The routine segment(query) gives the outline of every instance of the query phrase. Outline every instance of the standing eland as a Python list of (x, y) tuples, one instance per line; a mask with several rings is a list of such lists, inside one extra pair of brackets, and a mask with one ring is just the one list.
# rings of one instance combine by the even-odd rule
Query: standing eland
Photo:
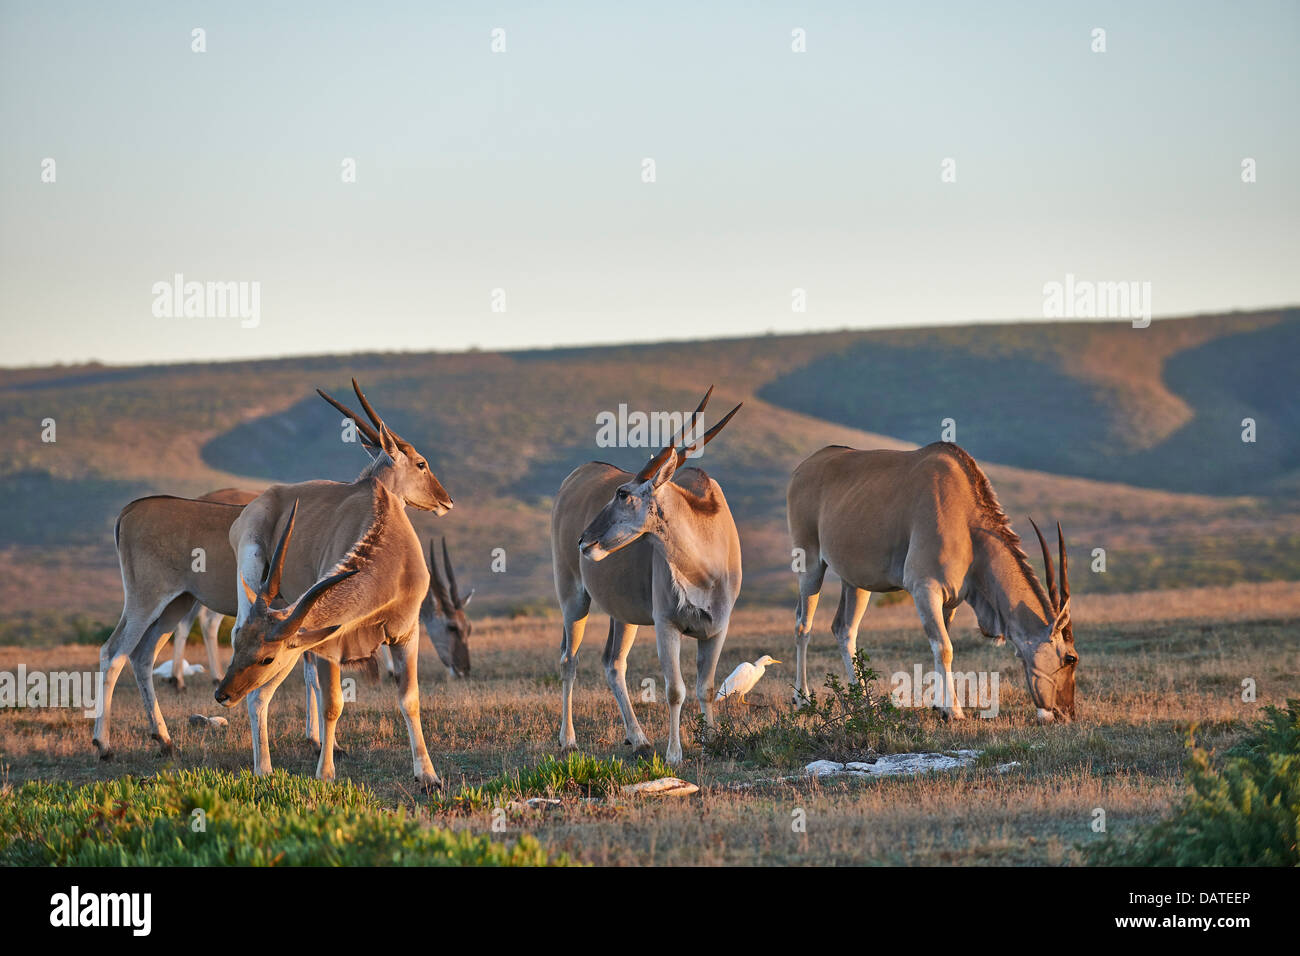
[(794, 548), (804, 556), (796, 615), (796, 706), (808, 699), (807, 647), (824, 575), (828, 567), (842, 579), (839, 606), (832, 627), (851, 681), (858, 628), (872, 591), (906, 591), (912, 596), (932, 649), (936, 673), (943, 673), (943, 712), (952, 718), (965, 716), (954, 691), (949, 627), (960, 602), (970, 603), (982, 633), (991, 638), (1010, 638), (1021, 660), (1040, 721), (1075, 718), (1075, 671), (1078, 661), (1070, 619), (1066, 546), (1059, 524), (1060, 588), (1056, 586), (1046, 541), (1038, 534), (1045, 561), (1048, 591), (1040, 583), (985, 474), (967, 452), (953, 443), (939, 442), (914, 451), (866, 450), (831, 445), (811, 455), (795, 469), (787, 490), (788, 522)]
[[(353, 379), (354, 391), (374, 427), (321, 391), (320, 395), (354, 421), (373, 459), (354, 482), (315, 481), (272, 486), (245, 508), (231, 528), (229, 537), (241, 583), (232, 662), (214, 696), (227, 708), (246, 697), (253, 737), (255, 774), (266, 774), (271, 768), (265, 712), (275, 691), (299, 657), (307, 653), (313, 674), (308, 680), (308, 693), (317, 686), (321, 742), (317, 777), (333, 779), (335, 727), (342, 709), (341, 664), (370, 659), (382, 643), (399, 649), (395, 661), (416, 779), (427, 787), (440, 785), (426, 749), (420, 720), (417, 671), (419, 611), (430, 581), (419, 540), (404, 509), (411, 507), (444, 515), (454, 504), (421, 453), (386, 427)], [(358, 574), (344, 585), (336, 583), (311, 619), (317, 622), (306, 636), (270, 615), (270, 604), (280, 592), (306, 596), (330, 577), (347, 569)], [(278, 553), (269, 563), (273, 542)]]
[[(246, 502), (257, 495), (233, 489), (222, 489), (195, 500), (170, 496), (150, 496), (131, 501), (119, 514), (113, 531), (124, 590), (124, 606), (119, 622), (101, 648), (102, 704), (94, 726), (93, 743), (102, 759), (111, 759), (110, 728), (111, 705), (116, 681), (129, 658), (151, 727), (151, 736), (166, 753), (173, 747), (153, 686), (153, 668), (157, 655), (168, 638), (199, 605), (221, 615), (237, 613), (234, 555), (229, 546), (229, 531)], [(216, 675), (216, 649), (209, 643), (209, 657)], [(189, 626), (177, 634), (177, 643), (183, 645)]]
[(603, 659), (607, 681), (619, 706), (629, 744), (642, 753), (653, 750), (633, 711), (626, 686), (626, 663), (638, 626), (655, 626), (658, 655), (666, 683), (670, 715), (668, 763), (681, 763), (680, 713), (685, 694), (679, 661), (682, 634), (697, 639), (696, 695), (707, 724), (713, 726), (712, 700), (715, 672), (741, 582), (741, 552), (738, 534), (720, 485), (699, 468), (683, 466), (688, 457), (709, 443), (742, 406), (738, 405), (691, 446), (678, 448), (678, 437), (689, 437), (713, 392), (711, 387), (686, 427), (635, 475), (607, 463), (593, 462), (578, 467), (562, 482), (552, 512), (552, 550), (555, 585), (564, 620), (562, 654), (561, 748), (577, 747), (572, 715), (572, 697), (580, 645), (593, 599), (611, 618)]

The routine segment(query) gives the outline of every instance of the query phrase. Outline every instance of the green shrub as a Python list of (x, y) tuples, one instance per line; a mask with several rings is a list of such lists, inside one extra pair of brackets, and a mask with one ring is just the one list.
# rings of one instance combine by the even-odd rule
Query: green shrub
[(712, 729), (697, 714), (694, 735), (706, 756), (739, 759), (766, 766), (781, 766), (812, 759), (855, 760), (872, 753), (914, 748), (916, 742), (907, 729), (902, 712), (887, 695), (874, 689), (879, 676), (870, 666), (868, 653), (860, 649), (854, 657), (855, 682), (846, 685), (836, 674), (827, 674), (823, 696), (811, 691), (806, 705), (796, 710), (761, 711), (757, 708), (719, 713)]
[(562, 797), (568, 795), (598, 798), (608, 796), (619, 787), (673, 775), (673, 770), (656, 754), (650, 760), (639, 759), (631, 767), (618, 758), (603, 759), (575, 752), (559, 758), (547, 755), (534, 768), (508, 773), (480, 785), (463, 787), (454, 794), (431, 796), (431, 809), (447, 811), (478, 811), (507, 802), (535, 797)]
[(435, 828), (401, 811), (385, 811), (369, 789), (349, 783), (328, 783), (278, 772), (264, 777), (205, 769), (168, 772), (140, 779), (130, 777), (80, 786), (34, 781), (0, 794), (0, 865), (155, 866), (218, 865), (274, 866), (279, 865), (419, 866), (436, 865), (540, 865), (569, 863), (565, 856), (552, 857), (527, 834), (510, 843), (494, 841), (489, 835)]
[(1221, 770), (1214, 769), (1210, 753), (1194, 744), (1194, 727), (1188, 734), (1187, 793), (1172, 815), (1128, 840), (1105, 840), (1086, 847), (1091, 862), (1110, 865), (1164, 866), (1300, 866), (1300, 700), (1290, 699), (1285, 710), (1270, 706), (1245, 740), (1228, 750)]

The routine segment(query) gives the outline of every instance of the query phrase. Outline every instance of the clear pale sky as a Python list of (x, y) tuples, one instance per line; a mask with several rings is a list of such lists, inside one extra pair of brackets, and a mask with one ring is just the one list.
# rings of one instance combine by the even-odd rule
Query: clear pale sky
[[(1156, 315), (1300, 303), (1300, 3), (650, 4), (459, 4), (471, 14), (434, 13), (432, 3), (4, 3), (0, 12), (0, 365), (99, 360), (116, 363), (346, 351), (496, 348), (1042, 317), (1043, 285), (1072, 273), (1083, 279), (1150, 281)], [(155, 318), (152, 285), (178, 273), (188, 280), (260, 282), (261, 325), (248, 330), (235, 318)], [(1257, 160), (1257, 183), (1241, 183), (1242, 158)], [(791, 289), (807, 290), (807, 313), (791, 312)], [(344, 157), (357, 160), (357, 183), (340, 182)], [(207, 53), (191, 52), (193, 28), (206, 29)], [(955, 158), (957, 182), (940, 182), (940, 163)], [(1106, 53), (1091, 52), (1093, 27), (1106, 29)], [(505, 289), (507, 312), (491, 312), (492, 289)], [(793, 29), (805, 29), (807, 53), (791, 52)], [(56, 160), (56, 183), (41, 182), (43, 159)], [(491, 52), (492, 29), (505, 30), (506, 53)], [(657, 182), (641, 182), (645, 157), (655, 159)]]

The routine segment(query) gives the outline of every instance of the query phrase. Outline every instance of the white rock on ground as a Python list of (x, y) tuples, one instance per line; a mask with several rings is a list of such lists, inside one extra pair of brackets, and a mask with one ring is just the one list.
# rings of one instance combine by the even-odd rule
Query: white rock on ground
[(195, 714), (190, 716), (189, 723), (195, 726), (204, 726), (216, 728), (225, 728), (228, 724), (228, 719), (221, 716), (216, 716), (210, 717), (200, 714)]
[(869, 777), (902, 776), (957, 769), (972, 765), (982, 751), (974, 750), (958, 750), (951, 753), (907, 753), (882, 755), (874, 763), (852, 762), (844, 764), (828, 760), (817, 760), (805, 766), (805, 773), (815, 777), (836, 775)]
[(520, 811), (543, 808), (561, 805), (562, 800), (554, 798), (533, 797), (522, 801), (517, 800), (508, 802), (505, 807), (507, 810)]
[(621, 792), (626, 795), (653, 796), (684, 796), (696, 793), (699, 789), (697, 785), (674, 777), (666, 777), (635, 784), (626, 785), (621, 788)]

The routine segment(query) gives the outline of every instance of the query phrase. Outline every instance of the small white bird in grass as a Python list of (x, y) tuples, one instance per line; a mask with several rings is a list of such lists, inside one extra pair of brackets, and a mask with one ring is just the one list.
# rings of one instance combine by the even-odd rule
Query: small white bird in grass
[(720, 701), (729, 696), (737, 695), (742, 703), (746, 703), (745, 696), (757, 683), (763, 675), (768, 665), (783, 663), (765, 654), (753, 663), (745, 662), (738, 665), (724, 681), (719, 688), (715, 701)]

